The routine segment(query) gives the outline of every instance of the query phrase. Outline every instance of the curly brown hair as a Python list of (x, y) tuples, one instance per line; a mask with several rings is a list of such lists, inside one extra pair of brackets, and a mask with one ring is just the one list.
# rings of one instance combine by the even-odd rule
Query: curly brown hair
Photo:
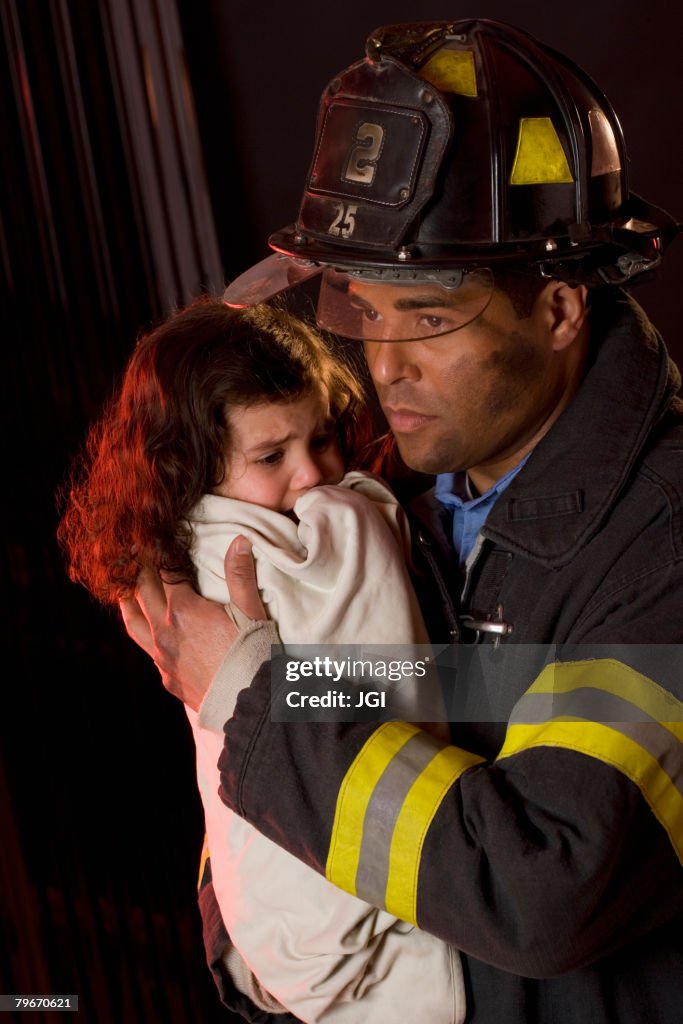
[(355, 458), (369, 441), (371, 426), (362, 387), (348, 365), (335, 358), (319, 333), (275, 303), (241, 310), (229, 308), (220, 300), (202, 296), (139, 339), (126, 365), (122, 382), (87, 435), (86, 440), (57, 496), (63, 512), (56, 534), (71, 580), (85, 586), (99, 601), (111, 605), (133, 593), (142, 564), (155, 568), (168, 581), (188, 580), (196, 587), (196, 575), (190, 553), (192, 533), (187, 519), (198, 501), (222, 481), (230, 442), (228, 416), (231, 408), (267, 401), (288, 402), (321, 385), (329, 396), (330, 412), (337, 425), (337, 436), (347, 469), (357, 464)]

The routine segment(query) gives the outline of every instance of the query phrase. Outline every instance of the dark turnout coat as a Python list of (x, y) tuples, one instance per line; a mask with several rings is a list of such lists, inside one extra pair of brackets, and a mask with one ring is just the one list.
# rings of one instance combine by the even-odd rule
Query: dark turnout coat
[(581, 389), (492, 509), (465, 575), (451, 562), (439, 530), (415, 525), (415, 579), (442, 668), (452, 724), (452, 746), (443, 746), (413, 725), (389, 720), (290, 724), (272, 720), (270, 667), (266, 664), (238, 700), (220, 764), (224, 802), (278, 843), (341, 886), (456, 945), (463, 953), (469, 1021), (476, 1024), (679, 1024), (683, 1002), (683, 758), (681, 754), (683, 663), (683, 406), (675, 396), (680, 380), (660, 339), (635, 303), (619, 291), (600, 296), (591, 310), (593, 350)]

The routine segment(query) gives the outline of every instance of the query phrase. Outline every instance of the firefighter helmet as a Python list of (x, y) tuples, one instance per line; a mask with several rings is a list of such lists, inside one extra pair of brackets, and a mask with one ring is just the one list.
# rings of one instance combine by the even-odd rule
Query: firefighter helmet
[(578, 65), (515, 27), (488, 19), (394, 25), (376, 29), (366, 42), (366, 57), (332, 78), (321, 98), (314, 151), (296, 223), (273, 233), (268, 240), (274, 254), (235, 280), (225, 292), (226, 303), (250, 306), (324, 270), (317, 316), (320, 325), (346, 336), (372, 337), (367, 321), (349, 301), (354, 279), (385, 284), (424, 283), (442, 292), (451, 311), (448, 330), (471, 321), (486, 305), (494, 288), (496, 268), (514, 268), (578, 284), (626, 283), (658, 266), (664, 248), (681, 228), (668, 214), (628, 192), (626, 149), (619, 121), (606, 97)]

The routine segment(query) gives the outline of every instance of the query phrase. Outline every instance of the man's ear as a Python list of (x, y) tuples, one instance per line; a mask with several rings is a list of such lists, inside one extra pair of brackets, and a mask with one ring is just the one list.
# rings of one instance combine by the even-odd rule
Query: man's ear
[(587, 307), (587, 288), (583, 285), (573, 287), (563, 281), (552, 281), (539, 297), (547, 304), (544, 312), (551, 329), (553, 339), (552, 346), (555, 351), (561, 351), (569, 347), (581, 331), (586, 321)]

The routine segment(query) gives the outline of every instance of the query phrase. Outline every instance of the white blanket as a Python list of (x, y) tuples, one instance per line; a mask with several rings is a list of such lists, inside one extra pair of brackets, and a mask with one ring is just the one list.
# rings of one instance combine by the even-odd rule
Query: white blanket
[[(197, 777), (204, 808), (215, 893), (229, 936), (246, 964), (267, 991), (303, 1021), (343, 1024), (428, 1021), (432, 1024), (458, 1024), (464, 1019), (465, 1001), (459, 954), (446, 944), (340, 890), (272, 842), (231, 811), (220, 801), (217, 764), (224, 736), (199, 725), (199, 716), (188, 709), (197, 751)], [(428, 636), (406, 568), (409, 538), (404, 514), (386, 483), (367, 473), (348, 473), (340, 485), (314, 488), (296, 502), (296, 519), (247, 503), (212, 495), (205, 496), (192, 517), (200, 589), (204, 595), (225, 604), (229, 600), (222, 562), (229, 542), (239, 532), (252, 541), (259, 587), (270, 619), (277, 623), (283, 644), (428, 644)]]

